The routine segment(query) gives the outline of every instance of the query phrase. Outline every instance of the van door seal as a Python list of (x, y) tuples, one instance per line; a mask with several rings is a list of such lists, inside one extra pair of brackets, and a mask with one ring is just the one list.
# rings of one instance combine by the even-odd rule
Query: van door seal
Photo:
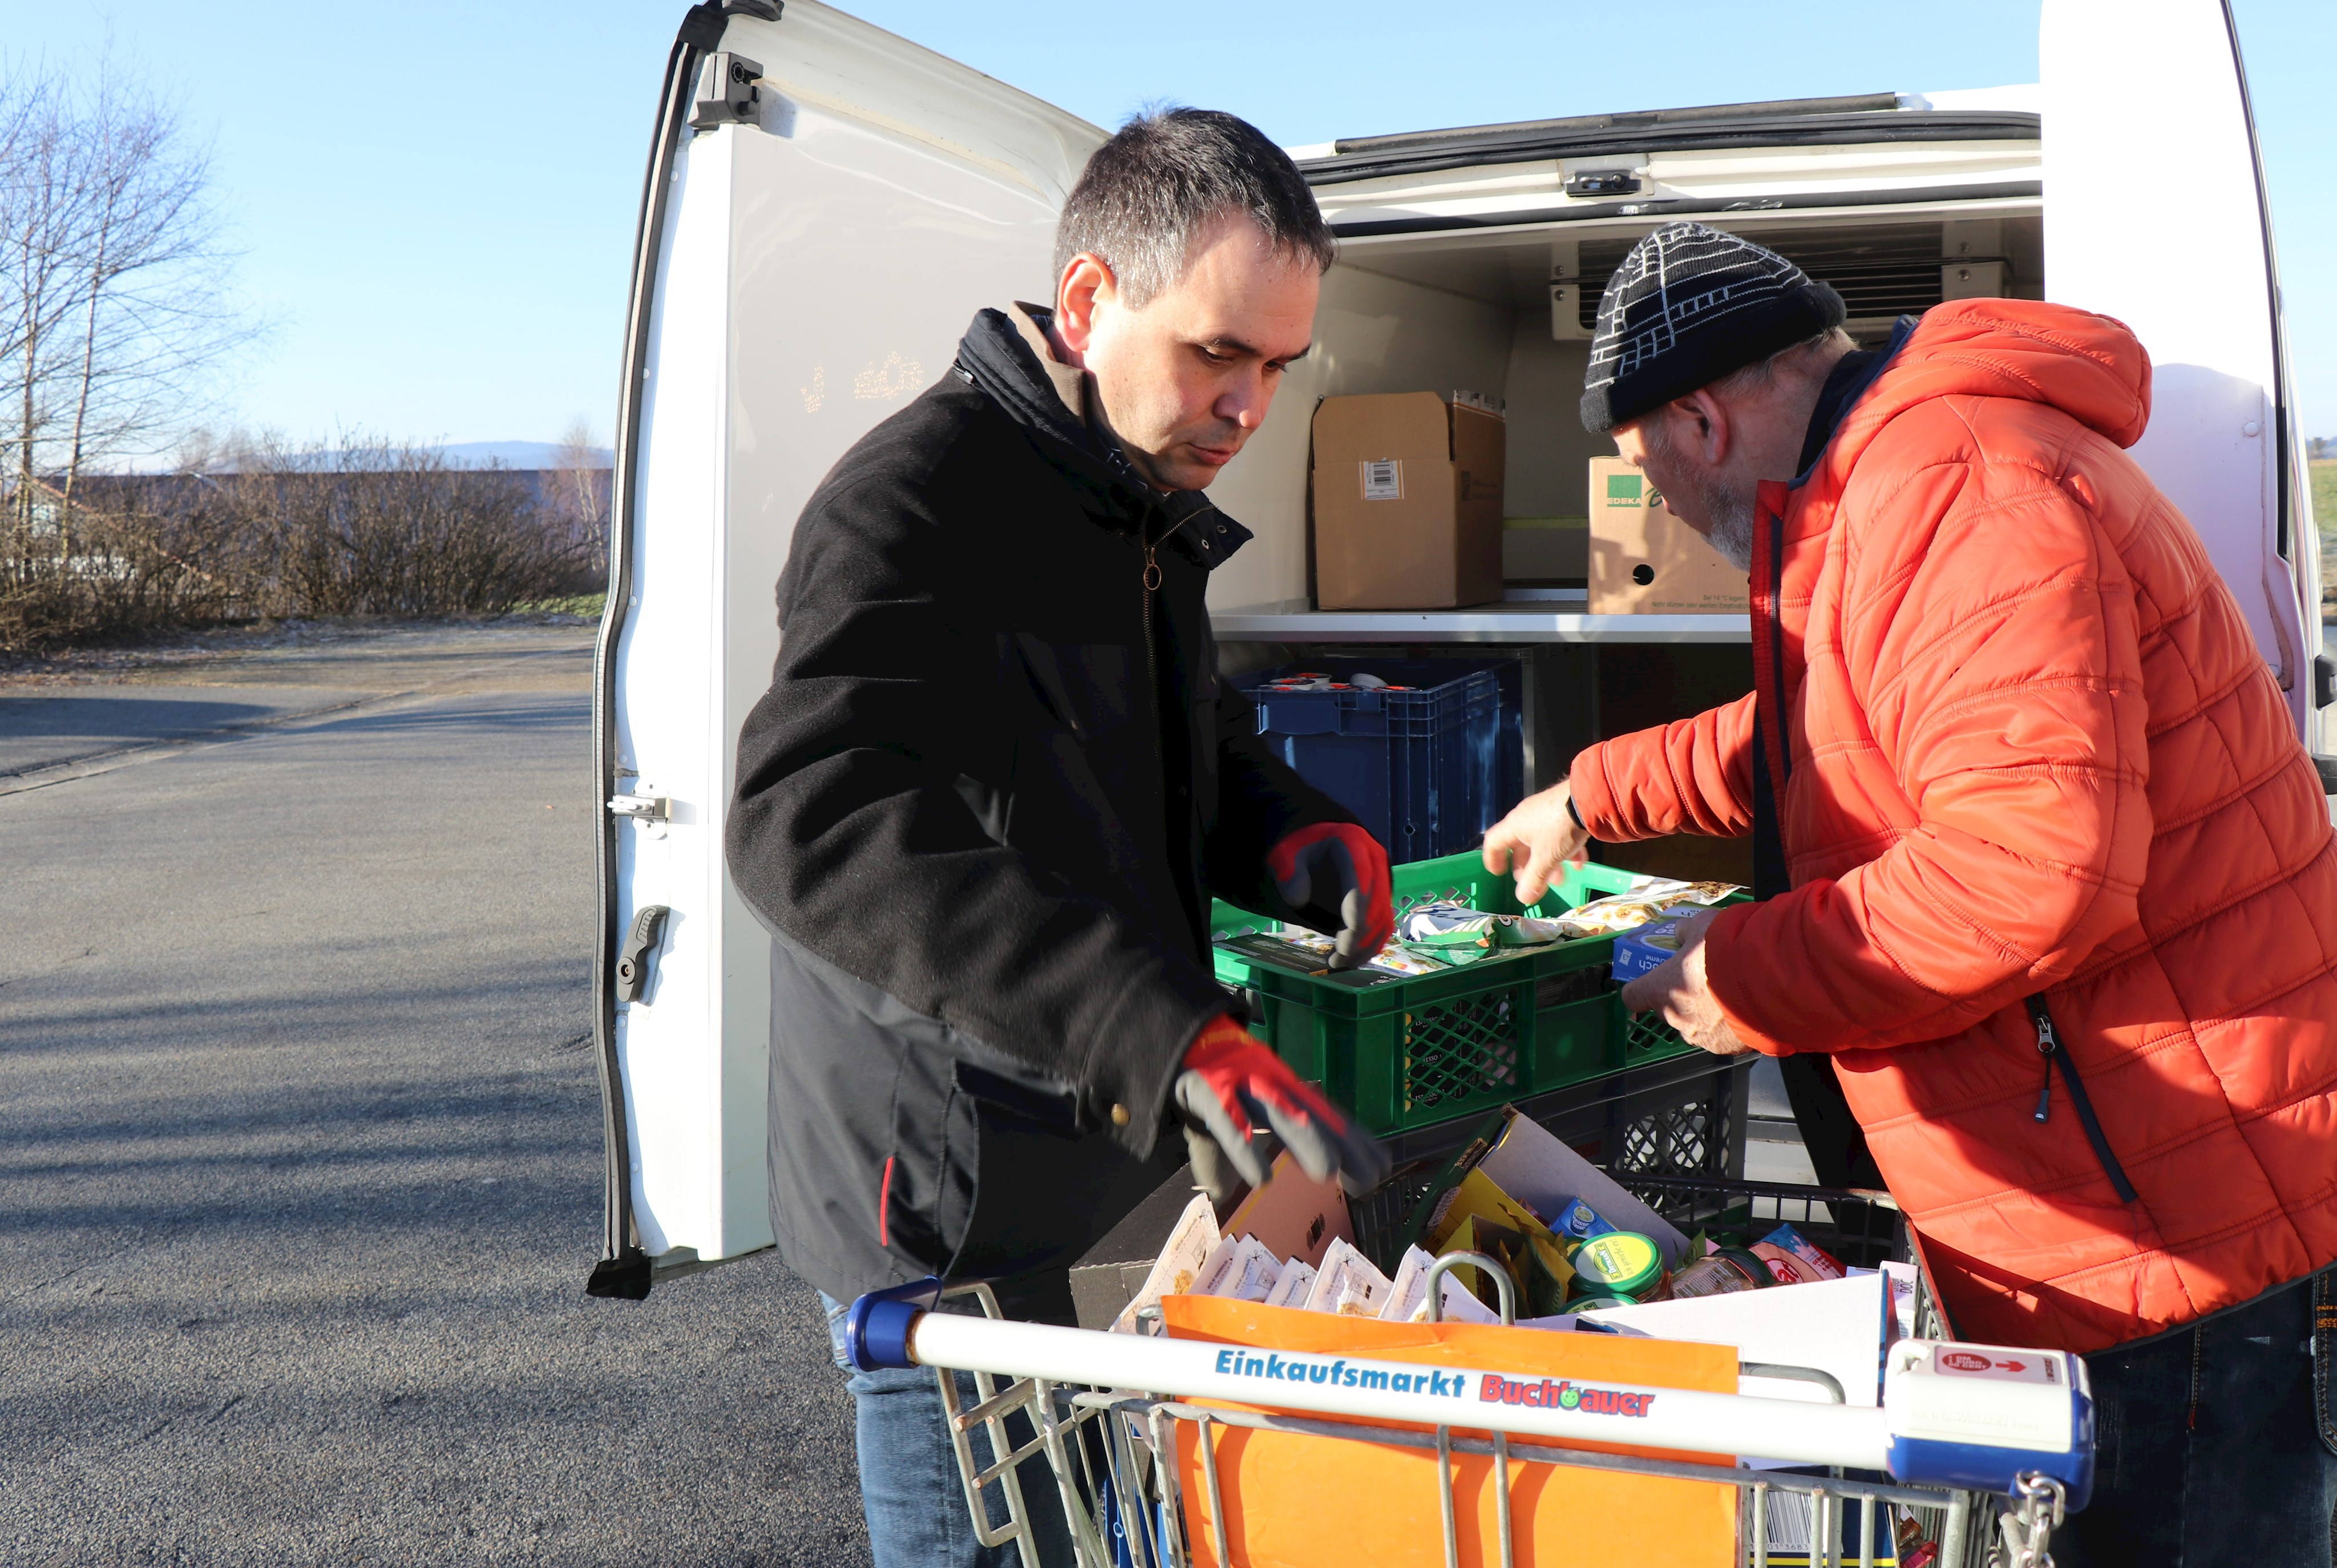
[[(592, 728), (601, 799), (612, 796), (616, 776), (614, 693), (615, 652), (624, 626), (631, 589), (630, 543), (640, 493), (633, 471), (640, 459), (640, 392), (646, 375), (659, 248), (681, 127), (688, 117), (700, 55), (719, 40), (728, 8), (709, 3), (691, 7), (670, 52), (637, 227), (612, 474), (608, 590), (594, 656)], [(631, 1203), (631, 1143), (621, 1069), (615, 1039), (620, 960), (617, 814), (603, 811), (595, 839), (600, 926), (594, 954), (594, 1038), (603, 1115), (604, 1154), (604, 1248), (585, 1285), (589, 1296), (637, 1300), (646, 1298), (655, 1276), (655, 1261), (642, 1251)]]

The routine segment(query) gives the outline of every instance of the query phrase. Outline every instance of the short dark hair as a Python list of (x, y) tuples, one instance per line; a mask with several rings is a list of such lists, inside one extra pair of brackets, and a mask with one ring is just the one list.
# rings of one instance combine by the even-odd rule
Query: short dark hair
[(1335, 240), (1300, 172), (1287, 155), (1251, 124), (1222, 112), (1176, 107), (1133, 116), (1091, 156), (1065, 205), (1057, 229), (1054, 261), (1057, 280), (1074, 257), (1086, 252), (1104, 259), (1130, 306), (1139, 309), (1181, 278), (1194, 241), (1221, 217), (1238, 214), (1256, 224), (1274, 253), (1326, 270), (1335, 258)]

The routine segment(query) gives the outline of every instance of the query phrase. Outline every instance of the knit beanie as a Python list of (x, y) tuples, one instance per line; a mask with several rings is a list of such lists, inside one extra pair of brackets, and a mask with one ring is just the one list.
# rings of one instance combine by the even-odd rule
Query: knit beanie
[(1657, 229), (1639, 240), (1609, 279), (1599, 304), (1580, 405), (1585, 431), (1599, 435), (1846, 320), (1846, 307), (1836, 291), (1765, 247), (1701, 224), (1682, 220)]

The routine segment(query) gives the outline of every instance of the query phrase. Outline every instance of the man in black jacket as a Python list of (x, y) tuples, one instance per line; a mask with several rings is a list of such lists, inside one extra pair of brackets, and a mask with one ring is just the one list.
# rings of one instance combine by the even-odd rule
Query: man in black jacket
[[(1204, 599), (1208, 573), (1249, 536), (1200, 492), (1262, 422), (1286, 365), (1306, 351), (1331, 237), (1295, 166), (1251, 127), (1230, 116), (1180, 109), (1133, 121), (1093, 156), (1061, 219), (1055, 305), (981, 312), (941, 382), (848, 452), (807, 504), (777, 593), (783, 641), (771, 687), (744, 725), (726, 847), (734, 881), (774, 936), (768, 1173), (779, 1251), (834, 1304), (924, 1275), (990, 1280), (1009, 1316), (1069, 1322), (1068, 1266), (1190, 1154), (1204, 1183), (1259, 1175), (1248, 1133), (1269, 1124), (1312, 1174), (1368, 1183), (1385, 1169), (1382, 1154), (1244, 1029), (1235, 999), (1213, 979), (1206, 925), (1212, 895), (1337, 934), (1341, 964), (1366, 959), (1390, 934), (1386, 855), (1350, 815), (1266, 753), (1248, 702), (1219, 682)], [(928, 1373), (856, 1375), (864, 1498), (878, 1564), (979, 1562)]]

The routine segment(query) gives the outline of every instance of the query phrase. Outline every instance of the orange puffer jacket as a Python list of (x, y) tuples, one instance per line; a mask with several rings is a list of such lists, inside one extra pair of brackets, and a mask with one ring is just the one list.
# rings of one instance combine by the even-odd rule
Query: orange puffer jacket
[[(1912, 1221), (1959, 1332), (1983, 1340), (2093, 1350), (2167, 1329), (2337, 1261), (2337, 851), (2319, 777), (2238, 608), (2193, 529), (2125, 453), (2147, 423), (2150, 364), (2118, 322), (2049, 304), (1986, 300), (1933, 308), (1851, 412), (1800, 488), (1764, 486), (1753, 573), (1756, 693), (1723, 709), (1590, 747), (1573, 766), (1578, 808), (1599, 839), (1750, 831), (1755, 765), (1769, 769), (1793, 891), (1723, 914), (1710, 934), (1710, 986), (1741, 1037), (1764, 1053), (1830, 1052), (1882, 1173)], [(2041, 995), (2062, 1043), (2045, 1122), (2034, 1118), (2049, 1072), (2025, 999)], [(2107, 1151), (2090, 1146), (2087, 1100)]]

